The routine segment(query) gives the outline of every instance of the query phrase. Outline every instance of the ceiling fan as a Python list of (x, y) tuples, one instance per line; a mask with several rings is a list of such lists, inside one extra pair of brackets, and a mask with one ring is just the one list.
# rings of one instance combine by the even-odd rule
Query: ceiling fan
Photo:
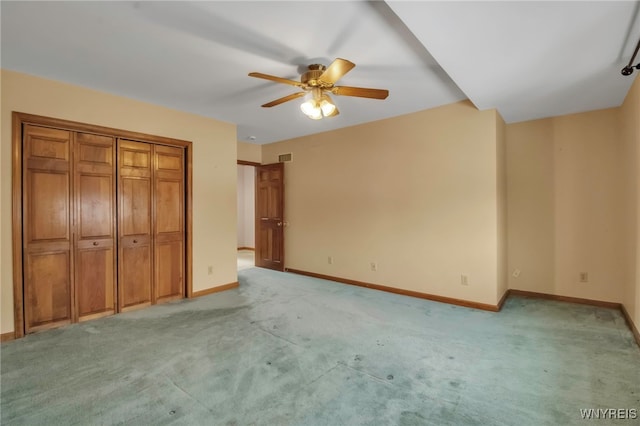
[(376, 99), (386, 99), (389, 94), (388, 90), (343, 86), (335, 86), (336, 82), (353, 68), (355, 64), (345, 59), (337, 58), (327, 67), (320, 64), (313, 64), (308, 66), (308, 71), (301, 75), (300, 81), (292, 80), (252, 71), (249, 76), (295, 86), (303, 90), (302, 91), (283, 97), (262, 105), (262, 107), (272, 107), (297, 98), (308, 96), (307, 100), (301, 106), (302, 111), (311, 119), (319, 119), (336, 116), (340, 113), (328, 94)]

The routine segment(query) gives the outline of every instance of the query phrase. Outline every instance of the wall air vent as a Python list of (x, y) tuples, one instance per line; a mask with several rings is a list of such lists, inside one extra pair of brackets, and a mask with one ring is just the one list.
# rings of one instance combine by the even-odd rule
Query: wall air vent
[(280, 154), (278, 157), (278, 162), (282, 163), (287, 162), (292, 162), (292, 153), (288, 153), (284, 154)]

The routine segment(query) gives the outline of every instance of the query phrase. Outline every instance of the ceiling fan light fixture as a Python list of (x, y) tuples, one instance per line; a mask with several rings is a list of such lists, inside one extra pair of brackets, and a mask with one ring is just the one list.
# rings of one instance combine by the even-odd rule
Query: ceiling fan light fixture
[(322, 111), (318, 103), (315, 99), (310, 99), (302, 103), (300, 107), (303, 113), (310, 118), (317, 120), (322, 118)]
[(337, 108), (330, 98), (326, 95), (322, 95), (322, 97), (319, 104), (322, 111), (323, 116), (328, 117), (332, 116)]
[(324, 117), (331, 117), (337, 114), (337, 110), (336, 106), (327, 94), (322, 94), (320, 90), (314, 89), (309, 98), (299, 106), (303, 113), (310, 118), (316, 120), (321, 119)]
[(336, 117), (340, 112), (328, 94), (375, 99), (386, 99), (389, 94), (389, 90), (346, 86), (338, 86), (334, 84), (356, 65), (345, 59), (337, 58), (327, 67), (317, 64), (308, 65), (308, 71), (301, 76), (300, 81), (293, 80), (256, 72), (250, 72), (249, 76), (295, 86), (303, 90), (261, 105), (266, 109), (305, 96), (307, 100), (300, 105), (302, 112), (311, 119), (317, 120), (327, 117)]
[(321, 110), (318, 108), (317, 107), (311, 115), (308, 115), (308, 117), (315, 120), (319, 120), (323, 118), (323, 116)]

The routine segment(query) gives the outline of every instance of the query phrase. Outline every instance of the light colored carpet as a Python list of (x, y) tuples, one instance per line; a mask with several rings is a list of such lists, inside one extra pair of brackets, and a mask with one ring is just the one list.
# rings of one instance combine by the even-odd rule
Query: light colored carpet
[[(191, 300), (184, 300), (40, 333), (1, 345), (1, 424), (56, 425), (122, 424), (151, 425), (561, 425), (582, 424), (580, 408), (640, 408), (640, 352), (619, 311), (550, 301), (510, 298), (500, 313), (479, 311), (254, 267), (239, 272), (240, 288)], [(618, 424), (639, 424), (626, 420)]]
[(245, 269), (251, 268), (255, 266), (255, 252), (251, 250), (238, 250), (237, 265), (237, 270), (239, 271)]

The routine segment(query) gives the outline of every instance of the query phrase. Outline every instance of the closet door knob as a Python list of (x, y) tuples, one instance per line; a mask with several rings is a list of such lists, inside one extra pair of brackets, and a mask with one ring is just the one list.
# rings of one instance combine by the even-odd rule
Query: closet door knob
[(135, 239), (134, 238), (133, 243), (137, 243), (139, 241)]
[(97, 246), (99, 243), (95, 241), (93, 243), (94, 246)]

